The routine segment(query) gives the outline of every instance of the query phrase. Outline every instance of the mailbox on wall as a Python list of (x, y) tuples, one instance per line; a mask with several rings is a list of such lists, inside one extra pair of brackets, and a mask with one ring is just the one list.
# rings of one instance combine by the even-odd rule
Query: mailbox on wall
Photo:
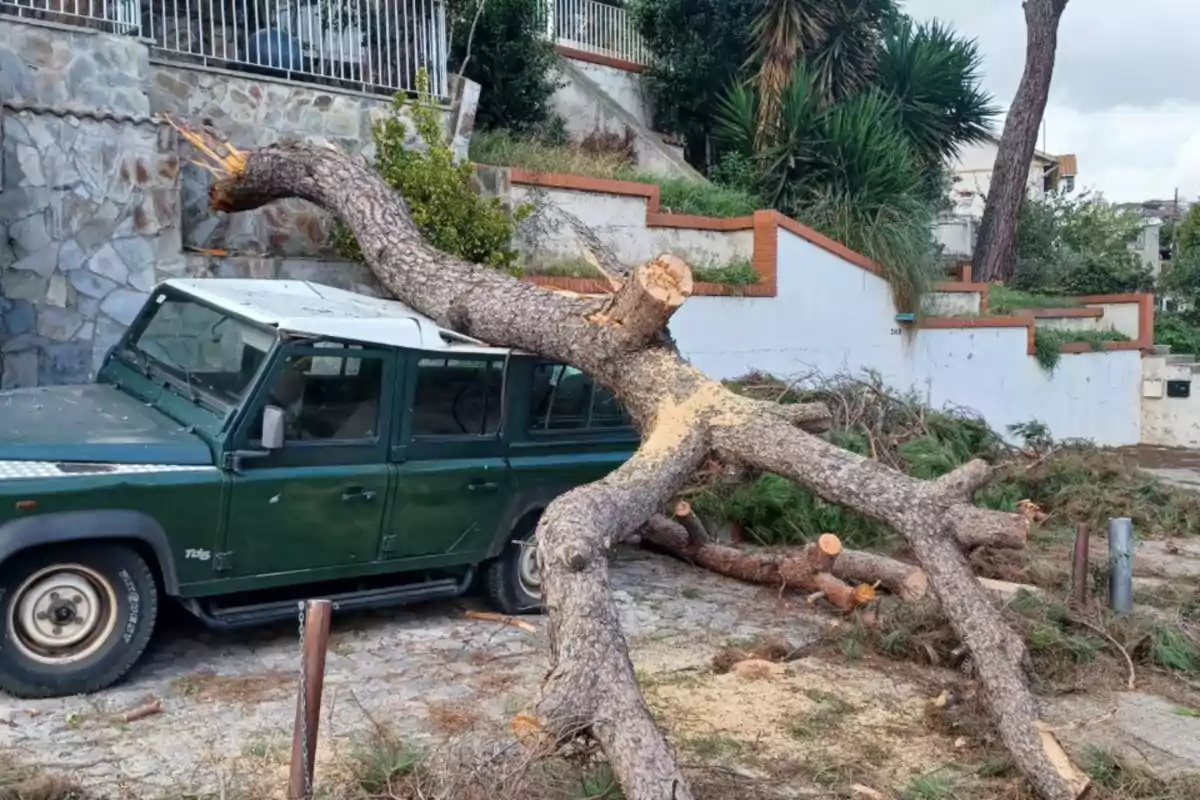
[(1166, 386), (1166, 394), (1168, 398), (1186, 398), (1190, 397), (1191, 380), (1168, 380)]

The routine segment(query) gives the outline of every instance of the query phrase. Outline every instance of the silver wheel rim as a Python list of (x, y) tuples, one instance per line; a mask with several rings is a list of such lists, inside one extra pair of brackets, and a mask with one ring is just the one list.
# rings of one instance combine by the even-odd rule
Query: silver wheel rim
[(53, 665), (71, 664), (87, 658), (99, 650), (109, 638), (115, 627), (116, 594), (111, 584), (94, 570), (77, 564), (62, 564), (45, 568), (35, 573), (22, 583), (10, 608), (8, 623), (10, 637), (18, 649), (27, 657), (42, 664)]
[(523, 591), (531, 596), (540, 598), (541, 573), (537, 561), (537, 548), (532, 542), (522, 542), (520, 554), (518, 561), (518, 581)]

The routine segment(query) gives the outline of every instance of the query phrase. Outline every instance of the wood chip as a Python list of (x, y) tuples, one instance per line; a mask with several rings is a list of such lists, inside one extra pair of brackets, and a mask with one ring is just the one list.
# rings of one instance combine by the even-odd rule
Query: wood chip
[(132, 723), (158, 714), (162, 712), (163, 708), (161, 700), (155, 700), (135, 708), (120, 715), (119, 720), (124, 723)]
[(464, 615), (469, 619), (481, 621), (497, 622), (503, 625), (520, 629), (529, 633), (537, 633), (536, 627), (529, 623), (513, 617), (493, 612), (484, 612), (469, 610)]

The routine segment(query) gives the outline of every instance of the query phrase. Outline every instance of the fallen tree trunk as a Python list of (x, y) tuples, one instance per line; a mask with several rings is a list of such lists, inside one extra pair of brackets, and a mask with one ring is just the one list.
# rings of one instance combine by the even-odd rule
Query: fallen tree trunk
[(629, 800), (690, 800), (693, 796), (674, 755), (642, 699), (619, 625), (608, 576), (607, 550), (660, 511), (713, 449), (726, 460), (795, 479), (828, 501), (842, 504), (889, 524), (908, 540), (958, 636), (970, 649), (1000, 734), (1014, 761), (1044, 800), (1073, 800), (1087, 784), (1039, 721), (1038, 708), (1021, 674), (1026, 651), (977, 583), (956, 543), (977, 529), (1025, 531), (1020, 518), (970, 507), (969, 493), (987, 481), (989, 470), (976, 462), (933, 484), (914, 480), (802, 432), (772, 404), (736, 396), (681, 359), (663, 326), (689, 294), (690, 270), (666, 258), (636, 269), (609, 298), (596, 299), (556, 293), (439, 252), (423, 241), (400, 198), (360, 160), (314, 145), (280, 144), (247, 153), (207, 148), (220, 177), (210, 189), (211, 206), (225, 212), (251, 210), (283, 197), (301, 197), (338, 214), (355, 234), (367, 262), (383, 286), (398, 299), (442, 325), (496, 345), (521, 348), (581, 369), (622, 400), (642, 433), (642, 445), (634, 456), (600, 481), (574, 489), (549, 504), (535, 533), (551, 644), (551, 668), (530, 719), (545, 739), (561, 741), (588, 734), (603, 748)]
[(748, 582), (818, 594), (843, 611), (849, 611), (873, 600), (876, 593), (871, 585), (848, 585), (830, 572), (842, 553), (840, 540), (828, 533), (818, 541), (791, 553), (748, 552), (729, 546), (707, 542), (696, 542), (685, 525), (661, 516), (654, 516), (641, 529), (641, 537), (690, 562), (722, 575)]

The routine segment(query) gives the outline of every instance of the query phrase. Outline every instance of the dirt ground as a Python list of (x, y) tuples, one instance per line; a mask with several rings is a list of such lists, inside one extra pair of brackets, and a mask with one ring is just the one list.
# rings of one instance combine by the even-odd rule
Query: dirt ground
[[(721, 664), (720, 654), (766, 641), (786, 641), (788, 647), (808, 648), (836, 619), (775, 591), (749, 586), (660, 557), (623, 551), (612, 566), (617, 604), (646, 699), (691, 771), (730, 777), (771, 788), (763, 797), (877, 797), (922, 800), (1017, 798), (1019, 780), (996, 764), (985, 742), (938, 719), (939, 702), (964, 682), (960, 673), (865, 657), (841, 658), (826, 652), (780, 663), (753, 660)], [(292, 628), (222, 637), (177, 617), (161, 629), (147, 661), (122, 685), (92, 697), (20, 702), (0, 695), (0, 757), (73, 778), (91, 791), (116, 798), (217, 797), (230, 786), (253, 787), (253, 797), (281, 796), (285, 782), (298, 660), (297, 631)], [(538, 633), (467, 619), (459, 602), (338, 620), (329, 654), (317, 781), (333, 782), (356, 743), (382, 728), (417, 745), (429, 745), (478, 729), (499, 729), (535, 695), (547, 662), (543, 619), (530, 618)], [(1100, 693), (1053, 703), (1047, 718), (1066, 732), (1062, 737), (1078, 756), (1093, 743), (1121, 745), (1158, 770), (1200, 769), (1200, 717), (1181, 715), (1171, 703), (1145, 695)], [(152, 699), (162, 700), (164, 713), (133, 723), (120, 723), (119, 714)]]

